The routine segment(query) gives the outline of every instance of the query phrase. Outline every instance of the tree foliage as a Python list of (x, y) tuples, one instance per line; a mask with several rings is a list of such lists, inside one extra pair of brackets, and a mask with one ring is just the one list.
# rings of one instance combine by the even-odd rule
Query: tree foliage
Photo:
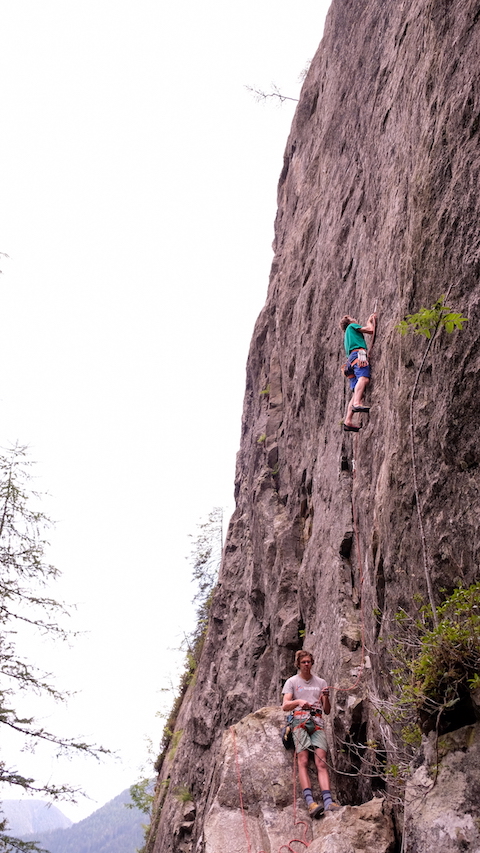
[[(415, 619), (402, 610), (397, 616), (398, 635), (396, 644), (392, 650), (395, 663), (392, 673), (397, 693), (396, 720), (402, 724), (403, 733), (415, 733), (415, 727), (422, 731), (448, 731), (466, 724), (472, 707), (470, 695), (480, 684), (480, 583), (476, 583), (467, 588), (457, 587), (436, 610), (437, 620), (435, 625), (430, 605), (422, 605)], [(420, 733), (417, 729), (417, 739)]]
[[(33, 716), (28, 716), (18, 712), (15, 707), (28, 691), (64, 702), (69, 695), (56, 689), (49, 674), (41, 671), (18, 651), (19, 640), (32, 631), (55, 640), (65, 641), (74, 635), (59, 624), (57, 620), (68, 615), (68, 607), (49, 596), (47, 586), (60, 575), (58, 569), (46, 561), (45, 554), (48, 543), (44, 536), (45, 531), (53, 525), (47, 514), (31, 507), (41, 497), (32, 487), (31, 463), (27, 454), (27, 448), (16, 445), (10, 449), (0, 453), (0, 725), (23, 740), (23, 752), (32, 751), (38, 742), (46, 742), (52, 745), (57, 755), (79, 751), (98, 757), (107, 750), (87, 744), (79, 738), (62, 737), (38, 724)], [(28, 774), (13, 767), (7, 766), (0, 753), (0, 782), (32, 792), (41, 793), (55, 799), (66, 797), (73, 799), (78, 790), (70, 785), (38, 782)], [(5, 825), (0, 823), (0, 851), (35, 849), (5, 834)]]
[[(172, 758), (184, 732), (175, 728), (179, 712), (185, 695), (194, 678), (197, 665), (199, 661), (208, 625), (209, 613), (215, 587), (217, 583), (222, 553), (223, 539), (223, 507), (214, 507), (209, 514), (206, 521), (197, 525), (198, 533), (192, 537), (192, 549), (189, 557), (192, 568), (192, 580), (196, 585), (196, 592), (192, 601), (197, 604), (195, 626), (192, 632), (185, 636), (186, 653), (184, 669), (169, 713), (164, 715), (165, 721), (159, 753), (154, 765), (155, 773), (160, 774), (167, 753)], [(135, 804), (145, 812), (151, 810), (150, 825), (146, 829), (146, 842), (140, 853), (151, 853), (156, 828), (169, 780), (157, 784), (157, 795), (150, 799), (148, 779), (144, 778), (130, 788), (131, 797)], [(183, 801), (191, 798), (191, 792), (182, 785), (173, 795)]]
[(446, 296), (441, 296), (434, 304), (431, 308), (422, 307), (414, 314), (408, 314), (405, 319), (401, 321), (395, 327), (403, 337), (411, 331), (417, 334), (422, 335), (429, 339), (438, 327), (443, 327), (448, 333), (452, 333), (455, 329), (462, 330), (464, 322), (468, 322), (468, 318), (462, 316), (461, 312), (455, 312), (449, 307), (445, 305)]
[[(190, 652), (196, 646), (204, 634), (208, 623), (209, 612), (213, 591), (217, 582), (222, 551), (223, 533), (223, 507), (214, 507), (209, 514), (206, 521), (198, 525), (198, 533), (193, 539), (193, 545), (190, 557), (192, 568), (192, 580), (198, 586), (192, 602), (197, 603), (196, 616), (196, 625), (188, 643)], [(198, 649), (194, 652), (197, 659)]]

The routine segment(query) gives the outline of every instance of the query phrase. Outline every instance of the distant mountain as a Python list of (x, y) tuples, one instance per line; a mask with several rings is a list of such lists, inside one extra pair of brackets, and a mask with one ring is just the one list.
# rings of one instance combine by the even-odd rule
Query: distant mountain
[(8, 821), (8, 833), (17, 837), (22, 837), (30, 833), (45, 832), (60, 829), (66, 829), (72, 825), (72, 821), (63, 814), (57, 807), (41, 800), (3, 800), (0, 806), (1, 810)]
[(128, 809), (125, 805), (130, 802), (130, 793), (128, 788), (111, 801), (87, 818), (64, 829), (58, 829), (51, 831), (38, 831), (34, 833), (18, 835), (22, 840), (39, 842), (39, 846), (53, 853), (133, 853), (144, 844), (144, 833), (142, 825), (147, 822), (146, 816), (136, 808)]

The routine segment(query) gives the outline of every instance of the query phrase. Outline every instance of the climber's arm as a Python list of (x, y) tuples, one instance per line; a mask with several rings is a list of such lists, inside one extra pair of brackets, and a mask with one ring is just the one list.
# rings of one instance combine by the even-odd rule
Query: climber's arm
[(375, 329), (375, 325), (376, 313), (372, 313), (368, 319), (367, 323), (361, 328), (358, 331), (363, 334), (373, 334)]
[(331, 708), (329, 696), (329, 689), (328, 687), (323, 690), (321, 695), (321, 699), (323, 710), (326, 715), (330, 715)]
[(310, 708), (310, 704), (300, 699), (293, 699), (293, 693), (285, 693), (284, 696), (282, 708), (284, 712), (289, 712), (297, 708)]

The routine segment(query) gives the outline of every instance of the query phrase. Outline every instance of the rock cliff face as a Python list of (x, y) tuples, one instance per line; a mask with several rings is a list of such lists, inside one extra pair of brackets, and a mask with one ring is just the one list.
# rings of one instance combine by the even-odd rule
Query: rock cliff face
[[(148, 850), (219, 853), (247, 849), (237, 826), (218, 849), (207, 842), (221, 794), (225, 731), (256, 709), (279, 704), (282, 683), (293, 671), (293, 651), (304, 646), (315, 654), (317, 671), (337, 688), (327, 734), (332, 745), (351, 740), (364, 743), (377, 727), (373, 712), (375, 698), (390, 696), (388, 645), (395, 632), (395, 615), (400, 607), (410, 611), (415, 594), (427, 597), (427, 575), (438, 603), (444, 590), (479, 579), (479, 447), (477, 419), (479, 366), (480, 266), (480, 5), (474, 0), (333, 0), (322, 42), (306, 78), (287, 145), (279, 185), (274, 258), (266, 304), (255, 326), (248, 362), (241, 444), (237, 462), (236, 510), (230, 522), (221, 572), (201, 661), (177, 722), (177, 742), (161, 769), (157, 818)], [(348, 393), (340, 367), (344, 359), (338, 321), (346, 312), (364, 320), (376, 306), (379, 327), (372, 356), (371, 413), (357, 437), (342, 431)], [(420, 374), (413, 409), (416, 472), (426, 548), (424, 565), (409, 443), (411, 396), (427, 341), (414, 335), (401, 339), (394, 326), (404, 316), (448, 293), (448, 302), (470, 319), (461, 333), (437, 335)], [(383, 780), (341, 774), (352, 768), (337, 747), (332, 750), (336, 795), (343, 804), (359, 805), (382, 793)], [(195, 805), (182, 803), (174, 793), (184, 786), (190, 790)], [(408, 849), (429, 851), (429, 830)], [(286, 787), (283, 754), (278, 764), (278, 791)], [(266, 852), (277, 848), (263, 834), (261, 842)]]

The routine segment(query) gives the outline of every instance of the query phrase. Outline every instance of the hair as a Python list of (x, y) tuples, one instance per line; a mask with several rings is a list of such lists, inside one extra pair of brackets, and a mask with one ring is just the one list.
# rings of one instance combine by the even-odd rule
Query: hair
[(298, 650), (295, 655), (295, 665), (298, 670), (300, 667), (300, 661), (305, 657), (309, 656), (312, 662), (312, 666), (314, 663), (314, 658), (312, 654), (307, 650)]
[(346, 329), (353, 321), (351, 317), (347, 315), (345, 315), (341, 320), (339, 324), (340, 329), (345, 332)]

